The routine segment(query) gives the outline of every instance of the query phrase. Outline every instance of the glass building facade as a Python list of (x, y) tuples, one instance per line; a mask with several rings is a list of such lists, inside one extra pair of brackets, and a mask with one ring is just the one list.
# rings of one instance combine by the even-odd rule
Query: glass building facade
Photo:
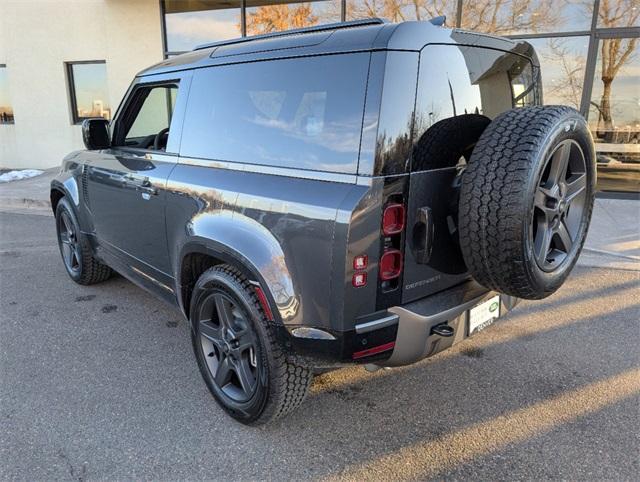
[(541, 64), (545, 104), (566, 104), (578, 109), (587, 119), (596, 144), (598, 159), (598, 188), (605, 191), (640, 192), (640, 0), (321, 0), (306, 2), (263, 0), (160, 0), (166, 57), (188, 51), (203, 43), (327, 23), (371, 17), (381, 17), (390, 21), (425, 20), (446, 14), (448, 26), (527, 40), (536, 48)]

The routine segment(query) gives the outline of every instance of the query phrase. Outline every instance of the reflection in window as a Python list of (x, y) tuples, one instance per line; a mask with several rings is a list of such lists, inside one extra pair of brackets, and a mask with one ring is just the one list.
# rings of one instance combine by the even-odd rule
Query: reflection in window
[(602, 28), (640, 26), (640, 0), (601, 0), (599, 8), (597, 26)]
[(9, 96), (9, 89), (7, 71), (6, 65), (2, 64), (0, 66), (0, 124), (14, 124), (14, 115)]
[(492, 119), (501, 113), (514, 107), (534, 105), (538, 95), (531, 62), (521, 56), (490, 49), (467, 47), (454, 47), (433, 45), (424, 49), (421, 55), (420, 74), (418, 84), (418, 98), (416, 104), (416, 131), (419, 137), (421, 131), (443, 119), (463, 114), (481, 114)]
[[(205, 43), (241, 37), (240, 0), (213, 0), (187, 3), (174, 0), (165, 0), (167, 50), (171, 52), (189, 51), (198, 45)], [(196, 3), (201, 10), (185, 11), (191, 5)]]
[(588, 37), (568, 37), (564, 38), (533, 39), (527, 40), (535, 47), (541, 66), (544, 100), (546, 105), (568, 105), (578, 110), (580, 106), (589, 40)]
[(455, 25), (457, 1), (429, 0), (346, 0), (346, 19), (350, 20), (374, 17), (381, 17), (393, 22), (398, 22), (414, 20), (428, 20), (443, 15), (447, 17), (446, 25), (452, 27)]
[(312, 26), (319, 24), (331, 23), (340, 21), (340, 2), (336, 0), (319, 0), (302, 3), (274, 2), (270, 5), (252, 6), (264, 2), (248, 0), (246, 14), (246, 27), (247, 35), (253, 35)]
[(84, 118), (99, 117), (111, 120), (111, 113), (107, 85), (106, 65), (104, 61), (67, 63), (67, 72), (73, 118), (74, 123), (80, 123)]
[(357, 53), (228, 65), (215, 68), (196, 70), (192, 80), (181, 142), (181, 155), (208, 159), (334, 172), (356, 173), (364, 106), (364, 95), (369, 62), (369, 53)]
[(631, 39), (616, 39), (600, 39), (589, 113), (589, 124), (595, 140), (598, 161), (599, 189), (606, 190), (640, 191), (640, 87), (640, 58), (637, 38)]
[(592, 2), (576, 0), (464, 0), (463, 6), (461, 27), (468, 30), (474, 30), (501, 35), (523, 33), (563, 32), (567, 31), (589, 30), (591, 23), (593, 8)]

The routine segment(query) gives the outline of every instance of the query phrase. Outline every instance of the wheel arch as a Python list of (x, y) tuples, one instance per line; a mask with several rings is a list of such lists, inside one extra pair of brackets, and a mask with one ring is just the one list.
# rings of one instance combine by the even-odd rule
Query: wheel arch
[(236, 268), (251, 281), (258, 283), (265, 295), (275, 322), (285, 323), (299, 312), (299, 303), (291, 274), (286, 264), (284, 254), (278, 242), (268, 230), (255, 221), (243, 216), (236, 216), (231, 220), (231, 215), (217, 214), (207, 217), (206, 223), (201, 219), (193, 221), (189, 226), (191, 234), (179, 249), (175, 268), (176, 278), (176, 291), (181, 310), (188, 317), (192, 289), (199, 276), (208, 269), (219, 264), (229, 264)]
[(66, 197), (72, 201), (73, 205), (77, 208), (80, 204), (79, 193), (79, 187), (75, 178), (71, 173), (67, 172), (51, 181), (50, 189), (50, 201), (54, 215), (58, 204), (62, 197)]

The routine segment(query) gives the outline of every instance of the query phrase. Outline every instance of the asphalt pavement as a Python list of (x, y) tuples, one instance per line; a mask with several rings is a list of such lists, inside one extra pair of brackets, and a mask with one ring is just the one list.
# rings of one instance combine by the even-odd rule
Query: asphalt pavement
[(582, 263), (557, 294), (540, 302), (525, 302), (492, 326), (452, 350), (412, 366), (370, 374), (359, 367), (318, 376), (306, 401), (296, 413), (265, 428), (247, 428), (229, 419), (215, 403), (201, 379), (192, 353), (187, 323), (178, 312), (120, 277), (89, 287), (77, 286), (67, 277), (57, 250), (52, 216), (2, 212), (0, 216), (0, 479), (34, 480), (157, 479), (262, 479), (285, 480), (320, 479), (380, 480), (389, 479), (501, 479), (637, 480), (640, 469), (640, 270)]

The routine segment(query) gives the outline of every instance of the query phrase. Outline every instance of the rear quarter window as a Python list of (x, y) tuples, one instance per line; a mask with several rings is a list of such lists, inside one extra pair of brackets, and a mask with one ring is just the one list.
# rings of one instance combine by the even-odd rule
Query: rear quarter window
[(194, 72), (185, 118), (180, 155), (196, 158), (342, 173), (356, 173), (357, 169), (368, 68), (370, 53), (357, 53), (234, 64), (198, 70)]
[(413, 153), (411, 163), (411, 172), (457, 166), (469, 157), (475, 143), (491, 120), (501, 113), (511, 109), (538, 104), (541, 100), (540, 86), (531, 61), (525, 56), (500, 50), (459, 45), (430, 45), (421, 52), (413, 131)]

